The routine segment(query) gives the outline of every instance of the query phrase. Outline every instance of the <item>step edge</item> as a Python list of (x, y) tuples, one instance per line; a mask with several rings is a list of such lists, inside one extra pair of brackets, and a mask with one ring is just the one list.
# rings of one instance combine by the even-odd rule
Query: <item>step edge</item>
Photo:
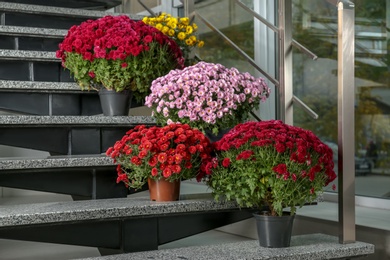
[(38, 5), (33, 5), (14, 3), (3, 2), (0, 6), (0, 10), (4, 11), (24, 13), (37, 14), (43, 14), (60, 16), (67, 17), (78, 17), (91, 18), (91, 19), (95, 18), (99, 18), (108, 15), (118, 16), (119, 15), (126, 15), (135, 20), (140, 20), (144, 17), (142, 16), (123, 13), (117, 13), (104, 11), (86, 10), (73, 8), (57, 7)]
[(16, 50), (14, 50), (0, 49), (0, 60), (11, 60), (38, 61), (44, 61), (49, 62), (47, 61), (56, 62), (61, 62), (61, 59), (57, 58), (56, 59), (55, 52), (39, 51)]
[(40, 127), (47, 126), (78, 126), (76, 125), (84, 126), (88, 125), (95, 126), (117, 126), (121, 125), (126, 126), (132, 126), (140, 124), (151, 125), (155, 125), (155, 121), (153, 117), (149, 116), (105, 116), (101, 115), (83, 116), (49, 116), (27, 115), (0, 115), (0, 128), (9, 127), (22, 126), (36, 126)]
[(58, 223), (63, 223), (73, 221), (80, 221), (106, 219), (110, 219), (127, 218), (143, 216), (153, 216), (193, 212), (211, 212), (231, 210), (240, 210), (235, 202), (226, 202), (224, 201), (216, 202), (208, 192), (209, 199), (201, 194), (191, 194), (181, 195), (180, 200), (171, 202), (154, 202), (148, 197), (105, 199), (82, 201), (76, 201), (26, 204), (3, 206), (0, 212), (0, 227)]
[(59, 82), (37, 81), (22, 81), (4, 80), (0, 80), (0, 91), (6, 91), (8, 92), (14, 90), (19, 92), (22, 91), (33, 91), (42, 92), (53, 91), (54, 93), (59, 91), (74, 92), (84, 92), (88, 93), (97, 92), (92, 90), (90, 91), (82, 91), (78, 84), (73, 82)]
[(59, 38), (64, 38), (69, 30), (55, 29), (48, 28), (28, 27), (20, 26), (4, 25), (0, 25), (0, 35), (16, 36), (29, 37), (39, 37), (44, 38), (42, 37)]
[(65, 168), (85, 167), (108, 166), (114, 166), (113, 160), (105, 155), (101, 154), (94, 155), (87, 155), (53, 156), (49, 156), (45, 158), (27, 158), (12, 157), (8, 158), (6, 157), (0, 158), (0, 172), (10, 170), (21, 170), (26, 169), (26, 171), (33, 169), (42, 169)]

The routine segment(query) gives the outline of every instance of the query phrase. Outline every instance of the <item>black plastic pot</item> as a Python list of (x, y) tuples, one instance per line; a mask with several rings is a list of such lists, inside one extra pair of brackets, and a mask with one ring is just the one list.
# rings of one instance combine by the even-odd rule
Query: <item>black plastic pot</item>
[(214, 135), (210, 130), (205, 130), (205, 134), (212, 143), (215, 142), (219, 141), (221, 138), (231, 130), (231, 128), (227, 129), (223, 129), (219, 131), (218, 135)]
[(280, 216), (270, 216), (266, 214), (261, 214), (255, 213), (253, 214), (256, 220), (259, 243), (261, 247), (276, 248), (289, 247), (291, 239), (293, 224), (293, 222), (295, 215), (291, 215), (287, 212)]
[(122, 92), (117, 92), (114, 90), (109, 90), (105, 88), (100, 88), (99, 93), (100, 101), (103, 113), (106, 116), (127, 116), (129, 112), (130, 102), (132, 96), (132, 92), (130, 90), (120, 91)]

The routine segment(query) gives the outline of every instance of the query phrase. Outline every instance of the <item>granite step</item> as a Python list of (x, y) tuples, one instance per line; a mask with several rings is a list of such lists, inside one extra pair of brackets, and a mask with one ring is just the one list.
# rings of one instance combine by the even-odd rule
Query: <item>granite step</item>
[(129, 190), (122, 184), (116, 184), (116, 167), (113, 163), (112, 159), (102, 154), (92, 154), (88, 155), (58, 156), (51, 156), (43, 158), (0, 158), (0, 186), (5, 187), (48, 192), (54, 193), (71, 195), (75, 199), (95, 199), (125, 197), (130, 193), (134, 193), (134, 190)]
[(26, 36), (34, 37), (55, 38), (64, 38), (69, 30), (54, 29), (46, 28), (36, 28), (32, 27), (16, 26), (10, 26), (0, 25), (0, 35), (15, 36), (21, 36), (28, 37)]
[(114, 117), (102, 116), (41, 116), (19, 115), (6, 115), (0, 117), (0, 127), (1, 131), (0, 140), (0, 144), (32, 149), (46, 151), (54, 155), (96, 154), (103, 153), (126, 133), (130, 129), (138, 124), (152, 125), (156, 124), (154, 120), (151, 116), (118, 116)]
[(55, 82), (33, 81), (22, 81), (4, 80), (0, 80), (0, 92), (16, 92), (33, 93), (37, 93), (41, 92), (46, 93), (73, 93), (77, 94), (84, 93), (90, 95), (95, 95), (98, 93), (95, 91), (82, 91), (76, 82)]
[[(29, 27), (48, 28), (64, 29), (68, 29), (72, 26), (88, 19), (96, 19), (109, 14), (112, 15), (119, 15), (119, 13), (110, 13), (102, 11), (87, 10), (70, 8), (36, 5), (2, 2), (0, 6), (0, 14), (2, 14), (2, 25), (23, 26)], [(125, 14), (136, 20), (142, 19), (141, 16)]]
[(58, 45), (62, 42), (64, 38), (67, 33), (67, 30), (52, 29), (44, 28), (39, 28), (16, 26), (0, 26), (0, 36), (2, 37), (2, 41), (0, 43), (0, 49), (21, 50), (49, 51), (55, 52), (58, 48)]
[(0, 2), (5, 2), (23, 4), (31, 4), (36, 5), (53, 6), (58, 7), (75, 8), (79, 9), (98, 10), (104, 10), (112, 8), (118, 6), (122, 4), (122, 0), (33, 0), (35, 1), (27, 0), (3, 0)]
[(106, 248), (116, 250), (120, 252), (132, 252), (158, 249), (159, 245), (163, 244), (252, 217), (252, 212), (244, 209), (239, 209), (235, 203), (227, 202), (215, 202), (212, 198), (210, 193), (204, 194), (187, 194), (181, 195), (179, 201), (165, 202), (152, 202), (148, 196), (130, 196), (126, 198), (107, 199), (83, 201), (25, 204), (20, 205), (0, 206), (0, 238), (69, 244)]
[(16, 157), (0, 158), (0, 174), (2, 174), (6, 171), (14, 170), (15, 171), (26, 171), (34, 169), (43, 169), (70, 168), (95, 167), (106, 166), (114, 166), (112, 159), (103, 154), (90, 155), (50, 156), (42, 158), (30, 158)]
[(56, 62), (60, 64), (61, 60), (57, 58), (56, 59), (55, 52), (35, 51), (15, 50), (0, 50), (0, 56), (1, 60), (19, 60), (21, 59), (27, 61), (37, 61), (52, 62)]
[(166, 249), (124, 254), (112, 256), (93, 257), (78, 259), (81, 260), (140, 260), (148, 259), (171, 260), (180, 260), (184, 259), (193, 260), (215, 260), (226, 259), (233, 260), (244, 259), (248, 260), (252, 259), (261, 260), (278, 260), (282, 259), (297, 260), (308, 259), (312, 260), (333, 259), (348, 259), (367, 256), (374, 253), (374, 245), (367, 243), (358, 241), (354, 243), (344, 244), (339, 244), (338, 237), (317, 233), (315, 234), (309, 234), (292, 236), (290, 247), (284, 248), (268, 248), (260, 247), (258, 240), (253, 240), (198, 246), (192, 246), (180, 248)]

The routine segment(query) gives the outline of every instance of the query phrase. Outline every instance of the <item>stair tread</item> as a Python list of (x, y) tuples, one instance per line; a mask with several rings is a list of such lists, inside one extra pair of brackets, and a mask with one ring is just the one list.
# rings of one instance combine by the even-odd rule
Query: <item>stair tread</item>
[[(49, 6), (67, 7), (81, 9), (87, 9), (89, 10), (99, 8), (103, 8), (105, 9), (112, 8), (121, 4), (121, 0), (67, 0), (62, 0), (48, 1), (49, 3), (48, 4), (43, 1), (38, 1), (36, 0), (32, 3), (31, 2), (31, 0), (4, 0), (4, 2), (19, 3), (23, 3)], [(102, 9), (96, 9), (99, 10), (104, 10)], [(71, 5), (74, 4), (74, 6)]]
[(0, 10), (8, 11), (13, 12), (19, 12), (41, 14), (45, 14), (62, 16), (73, 17), (99, 18), (108, 15), (126, 15), (133, 19), (139, 20), (143, 18), (138, 15), (133, 15), (122, 13), (116, 13), (101, 11), (90, 10), (69, 8), (61, 7), (57, 7), (38, 5), (34, 5), (14, 3), (2, 2), (0, 6)]
[(55, 56), (55, 52), (39, 51), (16, 50), (14, 50), (0, 49), (0, 59), (5, 60), (27, 60), (40, 61), (44, 61), (49, 62), (47, 61), (61, 62), (61, 60)]
[[(7, 91), (13, 90), (34, 91), (67, 91), (76, 92), (74, 91), (80, 92), (82, 91), (78, 85), (74, 82), (55, 82), (33, 81), (22, 81), (4, 80), (0, 80), (0, 91), (8, 90)], [(98, 92), (94, 91), (83, 91), (86, 93), (90, 93), (94, 94)]]
[(53, 168), (76, 167), (85, 167), (106, 166), (110, 166), (114, 165), (113, 160), (104, 154), (96, 154), (94, 155), (72, 155), (50, 156), (43, 158), (27, 158), (23, 157), (1, 158), (0, 161), (0, 172), (4, 170), (17, 170), (24, 169), (28, 170), (33, 169), (46, 169)]
[(26, 36), (46, 37), (55, 38), (62, 38), (67, 34), (68, 30), (55, 29), (45, 28), (27, 27), (21, 26), (12, 26), (0, 25), (0, 35), (5, 35)]
[(344, 259), (356, 256), (363, 256), (374, 253), (375, 248), (373, 244), (357, 241), (354, 243), (341, 244), (338, 237), (319, 233), (311, 234), (297, 235), (291, 237), (291, 246), (283, 248), (272, 248), (260, 247), (258, 239), (244, 241), (220, 243), (206, 245), (190, 246), (131, 253), (119, 254), (116, 255), (84, 258), (78, 260), (125, 260), (164, 259), (177, 260), (184, 259), (210, 260), (231, 259), (255, 259), (259, 260), (286, 259), (294, 260), (309, 259)]
[(234, 202), (215, 202), (210, 193), (202, 194), (189, 194), (181, 195), (179, 201), (163, 202), (152, 202), (148, 196), (142, 197), (141, 196), (124, 198), (77, 201), (26, 204), (14, 205), (0, 206), (0, 227), (28, 225), (64, 222), (93, 220), (119, 218), (127, 218), (141, 216), (163, 215), (193, 212), (219, 211), (234, 210), (239, 208)]
[(26, 126), (40, 126), (42, 127), (46, 125), (68, 125), (66, 126), (75, 125), (101, 125), (108, 126), (119, 125), (128, 126), (140, 124), (150, 125), (154, 125), (155, 121), (153, 117), (149, 116), (105, 116), (101, 115), (91, 116), (46, 116), (24, 115), (5, 115), (0, 117), (0, 127), (7, 127), (19, 125)]

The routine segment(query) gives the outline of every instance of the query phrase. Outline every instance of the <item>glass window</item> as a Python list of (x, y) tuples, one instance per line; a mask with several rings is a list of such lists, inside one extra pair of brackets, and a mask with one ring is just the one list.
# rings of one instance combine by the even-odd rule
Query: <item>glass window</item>
[[(390, 114), (389, 55), (390, 0), (355, 0), (355, 7), (355, 140), (355, 158), (356, 194), (366, 196), (390, 199)], [(293, 0), (293, 38), (315, 53), (319, 58), (314, 61), (298, 51), (294, 52), (293, 67), (294, 94), (314, 110), (319, 116), (319, 120), (314, 120), (298, 107), (294, 107), (294, 125), (310, 129), (322, 138), (336, 153), (335, 160), (337, 160), (337, 8), (326, 1), (298, 0)]]
[[(390, 198), (390, 82), (389, 78), (390, 36), (390, 0), (355, 0), (355, 58), (355, 79), (350, 79), (355, 81), (355, 142), (356, 194), (371, 197)], [(294, 106), (294, 125), (312, 130), (334, 150), (335, 165), (337, 166), (337, 7), (325, 0), (293, 0), (293, 38), (302, 44), (318, 56), (318, 60), (313, 60), (293, 47), (293, 93), (319, 115), (319, 119), (315, 120), (299, 107)], [(272, 31), (264, 28), (233, 0), (225, 1), (196, 1), (196, 10), (218, 29), (225, 34), (263, 69), (273, 76), (277, 74), (277, 61), (275, 48), (276, 40)], [(202, 38), (205, 42), (205, 47), (199, 51), (200, 57), (205, 60), (235, 67), (242, 71), (257, 72), (241, 55), (201, 21), (197, 20)], [(252, 9), (259, 10), (262, 16), (274, 24), (276, 11), (274, 7), (275, 1), (262, 1), (244, 0), (243, 3)], [(273, 99), (277, 96), (272, 96), (259, 110), (263, 119), (273, 118), (275, 106)], [(265, 111), (272, 116), (262, 116), (261, 111)], [(218, 16), (209, 10), (218, 10)], [(273, 88), (273, 95), (277, 92)]]

